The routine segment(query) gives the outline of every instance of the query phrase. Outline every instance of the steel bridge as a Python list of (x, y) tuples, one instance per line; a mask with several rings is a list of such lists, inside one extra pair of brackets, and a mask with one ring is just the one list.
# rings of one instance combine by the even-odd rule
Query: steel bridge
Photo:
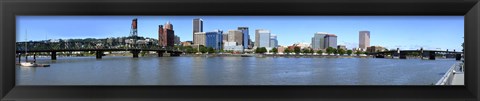
[[(133, 54), (133, 58), (138, 58), (138, 54), (142, 51), (154, 51), (158, 53), (158, 57), (162, 57), (163, 55), (163, 53), (170, 53), (170, 56), (179, 56), (183, 51), (176, 49), (172, 48), (154, 47), (149, 47), (135, 48), (131, 47), (133, 48), (55, 48), (47, 49), (43, 48), (39, 49), (33, 48), (27, 48), (27, 50), (20, 48), (16, 50), (16, 53), (19, 54), (19, 57), (26, 52), (30, 54), (32, 54), (44, 52), (50, 52), (51, 60), (56, 60), (57, 58), (57, 52), (69, 52), (88, 51), (94, 51), (97, 59), (100, 59), (105, 55), (104, 52), (113, 51), (129, 51)], [(35, 59), (35, 54), (34, 57)]]

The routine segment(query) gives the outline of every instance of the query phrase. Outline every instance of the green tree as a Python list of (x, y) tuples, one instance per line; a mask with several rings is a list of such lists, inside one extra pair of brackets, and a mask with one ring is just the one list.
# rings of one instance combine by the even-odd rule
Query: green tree
[(215, 49), (214, 49), (211, 47), (206, 48), (208, 49), (208, 53), (215, 53)]
[(316, 52), (312, 49), (310, 49), (309, 54), (310, 52), (313, 56), (313, 52), (314, 53)]
[(301, 51), (300, 47), (294, 47), (294, 52), (298, 55)]
[(256, 47), (258, 48), (254, 51), (257, 53), (263, 54), (263, 53), (267, 52), (267, 49), (264, 47)]
[(266, 53), (267, 51), (266, 47), (262, 47), (261, 49), (261, 53)]
[(305, 48), (302, 50), (302, 53), (306, 54), (311, 52), (310, 51), (310, 50)]
[(323, 53), (323, 51), (322, 50), (318, 50), (317, 53), (317, 54), (322, 55)]
[(350, 55), (354, 52), (351, 50), (347, 50), (347, 54)]
[(338, 54), (343, 55), (346, 53), (344, 49), (338, 49)]
[(278, 51), (277, 48), (272, 48), (272, 50), (271, 51), (275, 54), (277, 54)]
[(288, 48), (284, 50), (284, 54), (289, 54), (291, 52)]
[(333, 53), (334, 52), (334, 48), (330, 47), (329, 46), (326, 50), (326, 53), (329, 55)]
[(202, 45), (198, 46), (200, 47), (200, 52), (202, 53), (206, 53), (208, 51), (206, 47)]
[(260, 47), (258, 47), (255, 49), (255, 53), (260, 53), (261, 52)]
[(363, 53), (361, 51), (357, 51), (354, 53), (358, 56)]

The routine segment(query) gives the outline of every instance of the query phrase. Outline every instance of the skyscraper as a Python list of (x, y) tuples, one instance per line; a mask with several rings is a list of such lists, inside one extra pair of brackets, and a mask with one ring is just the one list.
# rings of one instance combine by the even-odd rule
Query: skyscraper
[(270, 47), (272, 47), (273, 48), (278, 46), (278, 42), (277, 37), (275, 34), (271, 34), (270, 39)]
[(131, 31), (130, 36), (137, 36), (138, 34), (137, 29), (137, 25), (138, 21), (137, 23), (137, 18), (135, 18), (132, 20)]
[(242, 37), (242, 44), (244, 48), (244, 49), (248, 48), (249, 42), (248, 43), (249, 37), (249, 32), (248, 27), (238, 27), (238, 30), (241, 30), (242, 34), (243, 32)]
[(158, 42), (159, 46), (164, 46), (162, 47), (166, 46), (173, 47), (175, 43), (175, 36), (173, 28), (173, 25), (169, 22), (168, 21), (165, 25), (165, 29), (164, 26), (160, 25), (159, 26), (158, 33), (159, 39), (158, 37), (159, 44)]
[(193, 35), (195, 35), (195, 41), (193, 43), (197, 45), (204, 45), (205, 47), (206, 43), (206, 33), (204, 32), (197, 32)]
[(165, 25), (165, 29), (168, 29), (173, 30), (173, 25), (169, 22), (171, 21), (167, 21)]
[(229, 30), (228, 39), (229, 42), (237, 42), (237, 45), (242, 45), (243, 41), (243, 34), (241, 30)]
[(314, 34), (314, 37), (312, 37), (312, 41), (311, 45), (314, 50), (319, 50), (328, 48), (325, 46), (325, 36), (329, 33), (323, 32), (318, 32)]
[(325, 47), (328, 48), (328, 47), (337, 48), (337, 36), (334, 34), (328, 34), (323, 38), (325, 38), (324, 43), (325, 41)]
[(223, 31), (221, 30), (216, 30), (212, 32), (207, 32), (205, 33), (206, 39), (206, 45), (204, 46), (209, 47), (211, 47), (216, 50), (218, 50), (222, 48), (223, 38), (222, 40), (223, 36)]
[(359, 48), (363, 49), (361, 50), (366, 50), (367, 47), (370, 47), (370, 31), (359, 31)]
[(258, 47), (269, 47), (270, 45), (270, 30), (262, 29), (257, 29), (255, 35), (255, 44), (254, 48), (255, 46)]
[[(195, 39), (196, 41), (195, 34), (197, 32), (203, 32), (203, 20), (199, 18), (195, 18), (197, 19), (193, 19), (193, 34), (192, 32), (193, 36), (193, 42), (196, 42)], [(197, 43), (193, 43), (195, 44)]]
[(175, 45), (179, 45), (181, 43), (180, 38), (179, 36), (175, 35), (174, 42)]
[(163, 25), (159, 25), (158, 34), (159, 38), (158, 36), (158, 40), (159, 42), (158, 41), (159, 46), (166, 46), (166, 35), (164, 33)]

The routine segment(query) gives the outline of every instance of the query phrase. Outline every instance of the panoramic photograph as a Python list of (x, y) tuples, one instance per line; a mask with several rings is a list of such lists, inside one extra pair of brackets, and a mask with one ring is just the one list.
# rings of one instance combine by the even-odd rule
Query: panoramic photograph
[(464, 85), (464, 16), (16, 16), (16, 85), (428, 85), (435, 86)]

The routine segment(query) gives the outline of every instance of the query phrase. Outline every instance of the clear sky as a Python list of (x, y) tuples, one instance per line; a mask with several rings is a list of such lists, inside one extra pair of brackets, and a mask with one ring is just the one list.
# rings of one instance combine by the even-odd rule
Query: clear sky
[(367, 30), (371, 32), (371, 46), (375, 45), (387, 47), (389, 49), (399, 48), (402, 49), (418, 49), (422, 46), (424, 49), (461, 50), (461, 45), (464, 40), (464, 16), (17, 16), (17, 41), (25, 41), (25, 34), (28, 40), (62, 39), (79, 38), (100, 38), (128, 36), (130, 34), (131, 22), (132, 18), (138, 18), (138, 35), (158, 39), (158, 25), (163, 25), (168, 21), (172, 22), (175, 35), (179, 36), (182, 41), (192, 41), (192, 20), (195, 18), (201, 18), (204, 22), (204, 31), (212, 31), (216, 29), (221, 29), (225, 32), (236, 29), (241, 26), (249, 27), (250, 40), (255, 41), (255, 29), (267, 29), (271, 31), (271, 34), (276, 34), (279, 44), (284, 46), (299, 42), (303, 42), (310, 43), (315, 32), (326, 32), (336, 34), (339, 45), (345, 45), (349, 49), (358, 47), (359, 39), (359, 31), (363, 30)]

